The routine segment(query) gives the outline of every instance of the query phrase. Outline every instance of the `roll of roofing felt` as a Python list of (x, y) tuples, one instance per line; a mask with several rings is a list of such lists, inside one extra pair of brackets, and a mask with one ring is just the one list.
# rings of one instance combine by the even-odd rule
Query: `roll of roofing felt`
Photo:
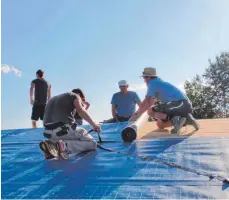
[(146, 111), (145, 113), (143, 113), (141, 117), (135, 121), (134, 122), (130, 122), (122, 131), (121, 133), (122, 139), (126, 142), (131, 142), (137, 138), (139, 129), (148, 121), (148, 117), (149, 117)]

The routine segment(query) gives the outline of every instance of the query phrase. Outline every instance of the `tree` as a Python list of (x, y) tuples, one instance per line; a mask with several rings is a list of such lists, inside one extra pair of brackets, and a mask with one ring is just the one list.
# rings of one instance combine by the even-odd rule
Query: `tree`
[(206, 85), (201, 77), (202, 76), (196, 75), (192, 81), (186, 81), (184, 85), (184, 87), (186, 94), (191, 101), (193, 106), (193, 111), (194, 109), (193, 116), (197, 119), (212, 118), (216, 117), (217, 110), (217, 106), (214, 101), (211, 97), (212, 97), (213, 90), (210, 86)]
[(191, 81), (186, 81), (184, 87), (187, 95), (192, 102), (194, 110), (194, 117), (198, 119), (209, 118), (216, 118), (229, 117), (229, 52), (223, 52), (220, 56), (216, 56), (216, 62), (209, 61), (209, 65), (202, 77), (198, 75)]
[(229, 52), (225, 52), (220, 55), (221, 56), (216, 56), (216, 60), (217, 61), (213, 62), (209, 59), (209, 66), (206, 70), (203, 76), (206, 81), (207, 84), (211, 87), (213, 91), (211, 95), (212, 100), (213, 98), (214, 104), (217, 104), (217, 112), (219, 116), (217, 117), (229, 117)]

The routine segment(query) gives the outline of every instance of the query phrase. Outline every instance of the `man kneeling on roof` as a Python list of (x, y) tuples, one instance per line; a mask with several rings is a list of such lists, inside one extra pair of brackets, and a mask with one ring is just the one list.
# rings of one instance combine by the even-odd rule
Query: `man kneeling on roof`
[(46, 159), (51, 159), (57, 157), (67, 159), (69, 154), (74, 153), (79, 153), (85, 151), (96, 150), (97, 144), (93, 137), (87, 133), (85, 129), (78, 127), (76, 123), (74, 123), (74, 117), (73, 115), (75, 111), (85, 120), (92, 126), (95, 131), (101, 132), (101, 128), (95, 123), (87, 112), (82, 106), (82, 102), (80, 96), (73, 92), (68, 92), (52, 97), (48, 103), (45, 109), (44, 117), (43, 122), (45, 130), (44, 131), (44, 136), (50, 140), (40, 142), (40, 147), (43, 152)]
[(112, 106), (112, 114), (113, 118), (106, 120), (103, 121), (103, 123), (107, 123), (124, 122), (128, 121), (133, 114), (135, 113), (136, 109), (136, 105), (140, 106), (141, 102), (141, 101), (138, 95), (135, 91), (129, 91), (128, 88), (129, 86), (126, 80), (122, 80), (118, 82), (118, 87), (119, 85), (120, 92), (113, 94), (111, 102)]
[[(150, 67), (143, 70), (142, 76), (148, 88), (147, 93), (139, 109), (130, 119), (131, 122), (137, 119), (146, 111), (147, 111), (149, 115), (157, 120), (157, 124), (158, 128), (162, 129), (173, 126), (174, 127), (171, 131), (171, 133), (177, 133), (179, 134), (182, 127), (188, 124), (193, 125), (197, 131), (199, 129), (199, 125), (192, 115), (193, 110), (191, 102), (185, 94), (173, 85), (169, 83), (164, 81), (158, 77), (156, 73), (156, 69)], [(155, 103), (159, 101), (159, 103)]]

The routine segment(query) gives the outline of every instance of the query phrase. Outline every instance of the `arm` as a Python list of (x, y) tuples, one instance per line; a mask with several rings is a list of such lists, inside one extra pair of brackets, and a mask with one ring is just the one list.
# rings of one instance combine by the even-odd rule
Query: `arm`
[(88, 110), (90, 106), (90, 103), (86, 101), (83, 101), (83, 104), (86, 105), (85, 111), (86, 110)]
[(34, 102), (33, 96), (34, 92), (35, 84), (33, 83), (31, 83), (30, 92), (30, 103), (33, 104)]
[(49, 85), (48, 90), (47, 100), (49, 101), (51, 98), (51, 85)]
[(145, 98), (141, 104), (140, 108), (138, 110), (136, 115), (135, 116), (137, 120), (148, 108), (149, 108), (154, 105), (156, 100), (156, 96), (155, 94), (157, 89), (157, 85), (153, 84), (149, 84), (148, 86), (147, 93), (145, 97)]
[(112, 113), (112, 116), (118, 123), (119, 121), (116, 114), (117, 103), (116, 98), (117, 100), (116, 95), (117, 94), (113, 94), (111, 101), (112, 107), (112, 111), (111, 109)]
[(142, 103), (140, 98), (139, 97), (137, 93), (135, 93), (135, 101), (140, 109), (141, 105), (141, 103)]
[(137, 120), (140, 116), (141, 118), (141, 116), (144, 112), (148, 110), (148, 108), (152, 106), (155, 102), (155, 99), (153, 99), (149, 96), (146, 96), (142, 103), (141, 103), (139, 108), (134, 117), (133, 115), (130, 119), (130, 121), (132, 121)]
[(119, 121), (116, 115), (115, 109), (116, 111), (116, 105), (112, 104), (112, 115), (114, 119), (118, 122)]
[(148, 110), (149, 107), (153, 104), (154, 100), (152, 99), (150, 98), (152, 97), (146, 96), (137, 112), (137, 118), (138, 118), (147, 110)]
[(89, 123), (93, 128), (94, 129), (98, 131), (99, 132), (101, 131), (100, 127), (97, 125), (95, 123), (87, 112), (82, 106), (82, 103), (80, 99), (78, 98), (77, 97), (74, 101), (74, 106), (76, 110), (80, 116), (81, 117)]

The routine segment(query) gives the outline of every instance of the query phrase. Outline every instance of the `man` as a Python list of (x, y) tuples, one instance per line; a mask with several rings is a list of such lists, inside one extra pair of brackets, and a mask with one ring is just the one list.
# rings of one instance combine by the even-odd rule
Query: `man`
[(85, 151), (95, 150), (97, 145), (96, 141), (95, 141), (91, 135), (89, 135), (85, 129), (77, 127), (73, 116), (74, 110), (85, 120), (92, 126), (95, 131), (101, 132), (100, 127), (95, 123), (87, 112), (82, 106), (82, 102), (80, 96), (73, 92), (68, 92), (52, 97), (48, 103), (45, 110), (43, 123), (45, 128), (44, 135), (48, 140), (40, 142), (40, 147), (43, 152), (45, 157), (49, 159), (56, 157), (60, 157), (65, 159), (69, 154), (74, 153), (79, 153)]
[(112, 114), (113, 118), (108, 120), (105, 120), (104, 123), (108, 123), (123, 122), (128, 121), (133, 114), (135, 113), (136, 109), (136, 103), (139, 107), (141, 103), (141, 101), (139, 97), (136, 92), (132, 91), (128, 91), (128, 88), (129, 86), (126, 80), (122, 80), (118, 82), (118, 83), (120, 90), (120, 92), (115, 93), (112, 97), (111, 103), (112, 105)]
[[(32, 106), (33, 104), (32, 111), (31, 119), (32, 121), (32, 126), (33, 128), (37, 128), (37, 122), (39, 119), (40, 117), (40, 120), (43, 120), (44, 110), (48, 99), (49, 100), (51, 97), (51, 86), (44, 78), (44, 70), (43, 72), (40, 68), (36, 73), (36, 79), (35, 79), (31, 82), (30, 93), (30, 102)], [(35, 93), (34, 95), (34, 91), (35, 89)], [(35, 95), (35, 99), (34, 97)]]
[[(171, 131), (171, 133), (179, 133), (182, 127), (188, 123), (194, 126), (198, 131), (199, 126), (195, 119), (194, 119), (192, 115), (193, 109), (190, 101), (186, 95), (181, 91), (173, 85), (169, 83), (164, 81), (157, 76), (155, 68), (148, 68), (144, 69), (142, 76), (148, 87), (148, 90), (145, 98), (136, 114), (132, 116), (130, 120), (135, 120), (141, 116), (146, 110), (151, 117), (158, 119), (157, 124), (159, 128), (163, 129), (167, 127), (173, 126), (174, 127)], [(159, 100), (159, 103), (154, 103)]]

